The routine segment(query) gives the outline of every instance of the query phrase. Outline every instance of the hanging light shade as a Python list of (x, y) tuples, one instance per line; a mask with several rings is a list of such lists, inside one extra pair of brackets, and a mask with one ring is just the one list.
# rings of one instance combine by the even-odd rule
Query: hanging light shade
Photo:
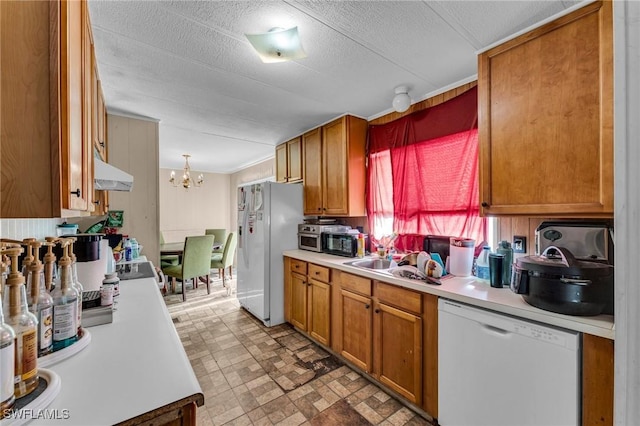
[(306, 54), (302, 47), (297, 27), (293, 27), (289, 29), (277, 28), (273, 28), (266, 33), (256, 34), (244, 34), (257, 52), (261, 60), (265, 63), (272, 63), (289, 61), (295, 59), (305, 58)]
[(395, 88), (395, 95), (392, 102), (393, 109), (397, 112), (405, 112), (410, 107), (411, 103), (411, 98), (408, 94), (408, 86), (399, 86)]
[(176, 179), (175, 171), (171, 171), (169, 182), (175, 187), (182, 185), (181, 186), (187, 189), (193, 186), (200, 187), (204, 181), (203, 174), (199, 174), (197, 178), (193, 179), (191, 176), (191, 172), (189, 162), (190, 154), (184, 154), (181, 156), (185, 157), (185, 165), (183, 171), (182, 179)]

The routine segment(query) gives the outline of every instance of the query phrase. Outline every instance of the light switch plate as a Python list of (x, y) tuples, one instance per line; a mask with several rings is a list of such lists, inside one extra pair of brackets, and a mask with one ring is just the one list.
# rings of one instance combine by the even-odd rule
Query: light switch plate
[(513, 236), (513, 241), (512, 246), (514, 254), (515, 253), (526, 253), (527, 244), (526, 241), (526, 237), (524, 236)]

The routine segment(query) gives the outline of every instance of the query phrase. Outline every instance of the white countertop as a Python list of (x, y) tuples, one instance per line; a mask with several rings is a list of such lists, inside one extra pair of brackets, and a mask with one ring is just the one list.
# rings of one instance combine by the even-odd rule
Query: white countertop
[(511, 315), (555, 326), (586, 333), (614, 340), (614, 320), (612, 315), (604, 315), (584, 317), (564, 315), (543, 310), (530, 305), (524, 301), (521, 295), (515, 294), (508, 288), (492, 288), (487, 280), (479, 280), (475, 277), (460, 277), (446, 276), (441, 279), (443, 285), (435, 285), (427, 284), (421, 281), (393, 277), (388, 273), (362, 269), (344, 264), (358, 259), (313, 252), (302, 250), (288, 250), (282, 255), (370, 278), (394, 284), (403, 287), (423, 292)]
[(158, 288), (157, 282), (151, 278), (121, 281), (118, 309), (114, 312), (113, 323), (88, 328), (93, 339), (85, 349), (73, 356), (48, 368), (60, 376), (62, 390), (47, 408), (51, 410), (67, 410), (70, 418), (54, 420), (36, 420), (29, 424), (100, 425), (111, 425), (140, 415), (179, 400), (202, 393), (201, 389)]

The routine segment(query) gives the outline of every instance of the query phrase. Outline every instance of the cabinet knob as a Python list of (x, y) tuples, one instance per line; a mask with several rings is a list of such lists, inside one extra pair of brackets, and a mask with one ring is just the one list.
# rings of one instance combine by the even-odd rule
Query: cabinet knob
[(319, 271), (315, 271), (314, 274), (316, 275), (320, 275), (320, 272)]
[(312, 285), (311, 282), (307, 282), (307, 285), (310, 286)]
[(370, 307), (370, 305), (369, 304), (365, 304), (365, 309), (369, 309)]
[(295, 267), (294, 265), (295, 269), (299, 269), (299, 265), (295, 265)]
[(75, 190), (77, 191), (71, 191), (71, 194), (75, 194), (79, 199), (81, 196), (81, 191), (78, 187), (78, 189)]
[(104, 148), (105, 147), (105, 143), (106, 142), (102, 141), (98, 143), (100, 144), (99, 145)]
[(376, 308), (374, 311), (376, 314), (380, 312), (380, 311), (381, 310)]
[(481, 206), (487, 208), (485, 207), (489, 207), (489, 203), (485, 202), (483, 202), (482, 201)]
[(99, 206), (101, 202), (99, 201), (101, 200), (97, 200), (92, 203), (97, 204), (95, 205)]
[(323, 209), (320, 207), (318, 207), (318, 211), (321, 211)]

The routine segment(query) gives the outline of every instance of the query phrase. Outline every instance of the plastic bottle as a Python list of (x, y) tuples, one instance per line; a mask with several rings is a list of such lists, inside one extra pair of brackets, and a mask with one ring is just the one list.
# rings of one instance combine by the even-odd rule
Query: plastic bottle
[(134, 237), (130, 239), (130, 240), (132, 251), (132, 259), (135, 259), (139, 257), (139, 244), (135, 238)]
[[(1, 297), (0, 300), (0, 420), (5, 412), (13, 407), (15, 401), (14, 390), (15, 347), (14, 347), (16, 335), (14, 331), (9, 325), (4, 322), (4, 318)], [(0, 292), (4, 288), (4, 284), (6, 277), (6, 266), (0, 257)]]
[(75, 254), (73, 250), (73, 242), (75, 242), (75, 238), (72, 238), (70, 248), (70, 257), (72, 262), (71, 266), (73, 286), (77, 293), (77, 322), (78, 338), (82, 335), (81, 327), (82, 317), (82, 295), (84, 291), (84, 287), (78, 279), (77, 268), (77, 259)]
[(124, 260), (127, 261), (132, 261), (133, 259), (133, 255), (132, 246), (131, 242), (128, 237), (125, 240), (123, 247), (124, 247)]
[(359, 258), (363, 258), (365, 254), (365, 252), (364, 248), (365, 242), (364, 236), (361, 232), (359, 235), (358, 233), (357, 244), (357, 257)]
[(510, 286), (512, 270), (513, 256), (513, 250), (510, 243), (505, 240), (499, 242), (498, 247), (496, 253), (504, 255), (503, 263), (502, 282), (503, 286)]
[(36, 317), (38, 322), (37, 328), (38, 342), (37, 356), (40, 357), (51, 353), (53, 349), (52, 333), (53, 313), (53, 300), (50, 294), (46, 290), (44, 272), (44, 266), (38, 257), (39, 248), (42, 244), (36, 241), (29, 243), (29, 248), (34, 251), (35, 257), (27, 267), (27, 279), (26, 277), (29, 309)]
[(14, 393), (16, 399), (29, 394), (36, 389), (39, 382), (37, 366), (37, 319), (28, 309), (24, 275), (18, 269), (18, 256), (24, 250), (19, 247), (16, 248), (4, 249), (11, 259), (11, 269), (8, 275), (3, 293), (3, 310), (7, 315), (6, 322), (15, 331), (15, 349), (14, 370)]
[(73, 285), (73, 279), (71, 265), (71, 260), (68, 254), (68, 240), (63, 243), (64, 253), (59, 262), (60, 266), (60, 285), (56, 287), (52, 295), (54, 302), (53, 341), (54, 351), (62, 349), (74, 343), (77, 339), (77, 301), (78, 295), (76, 290)]
[(478, 257), (476, 263), (476, 276), (480, 279), (489, 280), (490, 276), (489, 263), (490, 246), (484, 246), (482, 251)]

